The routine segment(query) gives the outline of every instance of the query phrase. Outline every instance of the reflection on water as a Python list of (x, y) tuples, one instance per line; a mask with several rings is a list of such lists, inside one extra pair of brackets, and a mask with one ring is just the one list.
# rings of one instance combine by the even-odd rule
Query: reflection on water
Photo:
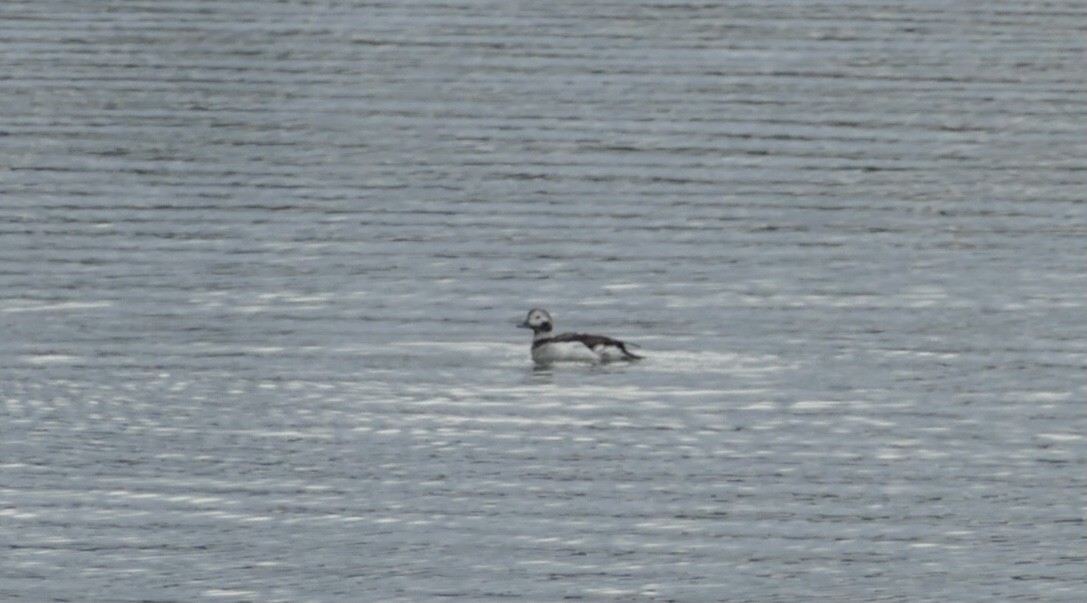
[[(870, 600), (1079, 600), (1083, 576), (1084, 400), (1084, 117), (1080, 72), (1082, 10), (1073, 4), (972, 6), (767, 3), (477, 6), (471, 3), (211, 6), (174, 0), (92, 11), (27, 2), (4, 3), (5, 110), (0, 129), (7, 164), (0, 173), (0, 515), (6, 544), (0, 598), (16, 600), (299, 600), (561, 599), (717, 601)], [(536, 304), (552, 308), (565, 329), (613, 334), (641, 345), (642, 363), (533, 367), (519, 319)]]

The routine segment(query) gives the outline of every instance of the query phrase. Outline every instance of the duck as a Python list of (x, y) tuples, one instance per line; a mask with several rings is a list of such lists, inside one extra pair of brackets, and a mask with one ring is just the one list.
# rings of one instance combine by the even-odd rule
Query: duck
[(645, 358), (628, 350), (625, 342), (606, 336), (578, 333), (565, 333), (553, 336), (554, 321), (547, 310), (535, 307), (529, 311), (525, 320), (518, 327), (531, 329), (534, 335), (531, 350), (531, 357), (536, 364), (546, 364), (562, 361), (575, 361), (599, 363), (617, 360), (631, 361)]

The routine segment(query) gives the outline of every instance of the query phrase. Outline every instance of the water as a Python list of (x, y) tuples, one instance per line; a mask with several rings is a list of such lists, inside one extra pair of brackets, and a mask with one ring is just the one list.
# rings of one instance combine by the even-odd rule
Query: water
[[(1085, 576), (1085, 209), (1084, 8), (1076, 3), (571, 3), (216, 3), (6, 2), (0, 7), (4, 109), (0, 129), (0, 599), (46, 601), (556, 601), (1079, 601)], [(634, 366), (532, 368), (526, 333), (512, 326), (537, 304), (553, 311), (560, 329), (597, 331), (635, 342), (649, 359)]]

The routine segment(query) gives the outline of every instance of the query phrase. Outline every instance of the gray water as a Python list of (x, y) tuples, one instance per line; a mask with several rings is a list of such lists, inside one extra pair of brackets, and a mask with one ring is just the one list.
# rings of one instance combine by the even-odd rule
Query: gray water
[[(1087, 587), (1085, 526), (1087, 154), (1087, 8), (1079, 2), (499, 2), (7, 1), (0, 10), (0, 599), (14, 601), (1007, 601), (1080, 602)], [(533, 305), (551, 309), (561, 330), (597, 331), (633, 342), (648, 359), (635, 365), (532, 367), (526, 332), (513, 327)]]

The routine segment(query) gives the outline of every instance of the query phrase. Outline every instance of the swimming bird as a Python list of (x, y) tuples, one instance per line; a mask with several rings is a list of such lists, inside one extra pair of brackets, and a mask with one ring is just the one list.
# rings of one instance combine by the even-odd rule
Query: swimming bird
[(553, 336), (554, 321), (546, 310), (536, 308), (529, 311), (525, 321), (519, 327), (532, 329), (534, 334), (531, 350), (531, 356), (536, 363), (543, 364), (559, 361), (573, 361), (604, 362), (614, 360), (635, 360), (644, 358), (627, 350), (624, 342), (613, 338), (597, 335), (577, 333), (565, 333)]

